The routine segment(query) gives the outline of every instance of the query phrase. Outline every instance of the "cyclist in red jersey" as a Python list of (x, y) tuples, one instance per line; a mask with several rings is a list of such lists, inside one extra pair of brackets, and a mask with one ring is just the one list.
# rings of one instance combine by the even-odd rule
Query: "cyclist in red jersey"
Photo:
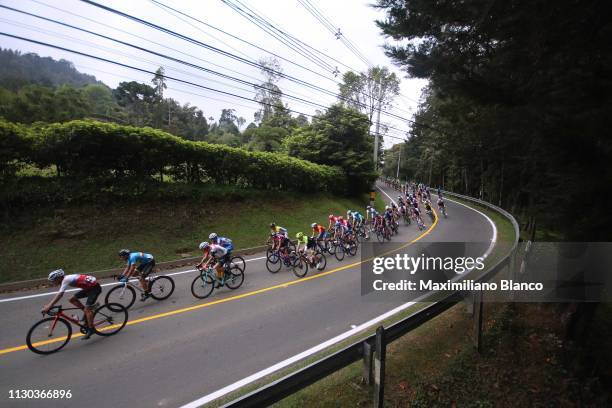
[[(91, 310), (95, 304), (97, 299), (101, 292), (101, 287), (94, 276), (79, 274), (74, 274), (66, 275), (61, 268), (50, 273), (48, 279), (55, 286), (61, 286), (58, 292), (48, 304), (44, 306), (41, 312), (46, 313), (60, 300), (68, 287), (74, 287), (82, 289), (69, 299), (70, 303), (84, 311), (85, 318), (88, 326), (88, 330), (83, 339), (89, 339), (94, 332), (93, 327), (93, 311)], [(78, 299), (87, 298), (85, 306)]]
[(330, 214), (328, 218), (329, 222), (328, 228), (327, 229), (328, 231), (332, 231), (335, 225), (335, 224), (339, 217), (332, 214)]

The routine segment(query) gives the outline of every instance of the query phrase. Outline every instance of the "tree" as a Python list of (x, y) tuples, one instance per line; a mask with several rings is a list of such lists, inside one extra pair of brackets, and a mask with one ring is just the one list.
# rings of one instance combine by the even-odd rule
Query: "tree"
[(130, 123), (140, 126), (144, 126), (151, 123), (151, 113), (156, 102), (157, 98), (155, 89), (150, 86), (134, 81), (129, 82), (121, 82), (113, 92), (114, 97), (118, 104), (126, 109)]
[(93, 114), (106, 117), (107, 118), (114, 118), (121, 121), (122, 112), (120, 112), (120, 108), (114, 99), (113, 94), (111, 89), (105, 85), (95, 84), (90, 84), (82, 88), (83, 95), (85, 96), (91, 109), (89, 114)]
[(276, 85), (282, 76), (282, 69), (279, 61), (275, 57), (270, 57), (272, 58), (259, 60), (259, 63), (262, 67), (261, 72), (265, 79), (263, 83), (255, 87), (256, 92), (255, 96), (255, 100), (260, 103), (261, 109), (254, 114), (255, 121), (261, 123), (266, 121), (273, 113), (276, 106), (283, 106), (282, 101), (282, 92), (278, 86)]
[(304, 114), (300, 114), (296, 117), (295, 122), (296, 126), (301, 127), (307, 126), (309, 123), (308, 119)]
[(372, 67), (365, 73), (357, 74), (351, 71), (346, 72), (343, 76), (343, 81), (339, 86), (339, 102), (345, 106), (350, 107), (366, 114), (370, 122), (373, 123), (374, 115), (377, 110), (385, 110), (392, 102), (393, 98), (399, 94), (399, 87), (400, 81), (395, 74), (390, 72), (387, 67)]
[(150, 81), (154, 84), (155, 94), (159, 102), (163, 100), (163, 94), (165, 89), (167, 89), (167, 86), (165, 78), (165, 71), (163, 67), (160, 67), (156, 70), (154, 78)]
[[(471, 195), (477, 195), (505, 206), (531, 223), (536, 219), (539, 227), (571, 240), (602, 240), (612, 224), (609, 208), (612, 203), (608, 197), (593, 202), (588, 211), (582, 211), (583, 198), (612, 182), (612, 175), (608, 170), (612, 150), (606, 138), (611, 122), (608, 112), (612, 111), (612, 83), (605, 78), (612, 61), (611, 53), (602, 53), (609, 45), (609, 19), (601, 16), (601, 11), (589, 1), (553, 2), (538, 0), (533, 2), (477, 0), (470, 2), (456, 0), (437, 2), (378, 0), (377, 6), (386, 13), (385, 19), (376, 23), (384, 33), (398, 42), (386, 47), (386, 53), (412, 77), (430, 79), (428, 95), (415, 120), (424, 126), (413, 126), (410, 155), (429, 165), (433, 183), (449, 185)], [(428, 180), (422, 167), (421, 180)]]
[(369, 124), (368, 118), (363, 114), (338, 104), (332, 106), (324, 113), (314, 117), (311, 125), (295, 129), (291, 135), (284, 142), (284, 147), (289, 155), (294, 156), (317, 163), (341, 167), (347, 173), (349, 182), (348, 192), (352, 194), (358, 194), (368, 190), (376, 177), (370, 152), (372, 151), (372, 143), (368, 132)]
[(239, 130), (241, 130), (242, 126), (246, 123), (246, 119), (242, 117), (238, 117), (236, 120), (236, 124), (237, 124)]
[(263, 125), (259, 127), (249, 127), (243, 134), (243, 140), (248, 141), (247, 148), (250, 150), (264, 151), (269, 152), (280, 151), (283, 140), (288, 136), (288, 131), (282, 128)]

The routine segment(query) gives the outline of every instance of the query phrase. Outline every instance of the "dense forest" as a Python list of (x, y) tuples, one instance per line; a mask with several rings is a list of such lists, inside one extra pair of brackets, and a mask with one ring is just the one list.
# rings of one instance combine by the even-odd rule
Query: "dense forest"
[(429, 78), (430, 84), (424, 96), (408, 141), (388, 152), (385, 173), (395, 177), (398, 157), (401, 149), (400, 176), (476, 196), (503, 206), (546, 231), (553, 231), (559, 238), (573, 240), (608, 240), (611, 222), (610, 195), (605, 193), (612, 180), (609, 164), (612, 158), (609, 130), (611, 126), (612, 98), (610, 39), (612, 35), (611, 15), (601, 9), (602, 3), (595, 1), (470, 1), (411, 1), (379, 0), (376, 5), (387, 14), (378, 24), (383, 33), (404, 45), (386, 46), (386, 53), (413, 78)]

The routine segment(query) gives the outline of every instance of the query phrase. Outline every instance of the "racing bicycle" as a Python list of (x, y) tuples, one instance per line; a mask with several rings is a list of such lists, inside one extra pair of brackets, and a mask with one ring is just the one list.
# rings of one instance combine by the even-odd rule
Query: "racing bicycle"
[(218, 283), (227, 287), (232, 290), (238, 289), (244, 283), (244, 270), (237, 265), (231, 262), (223, 264), (224, 270), (224, 276), (220, 279), (218, 278), (215, 270), (211, 267), (202, 268), (198, 267), (199, 274), (193, 279), (191, 286), (191, 291), (194, 297), (201, 299), (207, 298), (213, 291), (216, 287)]
[[(28, 332), (26, 338), (26, 342), (29, 349), (35, 353), (44, 355), (56, 352), (63, 348), (70, 340), (72, 336), (72, 328), (71, 323), (79, 327), (82, 334), (86, 334), (88, 329), (86, 320), (75, 315), (70, 316), (63, 312), (73, 310), (82, 310), (76, 307), (64, 308), (60, 305), (52, 307), (46, 314), (49, 316), (44, 318), (33, 325)], [(108, 303), (95, 308), (93, 319), (93, 329), (95, 334), (102, 336), (110, 336), (119, 332), (126, 324), (128, 320), (128, 311), (123, 305), (116, 303)]]
[[(105, 297), (105, 303), (119, 303), (128, 309), (134, 304), (136, 297), (136, 291), (140, 292), (144, 300), (144, 290), (137, 284), (137, 280), (129, 280), (126, 282), (121, 282), (110, 290)], [(150, 275), (144, 278), (148, 282), (150, 295), (154, 299), (159, 301), (164, 300), (171, 296), (174, 290), (175, 286), (174, 280), (171, 277), (163, 275), (152, 277)], [(115, 275), (114, 278), (116, 279), (119, 277)]]
[(309, 268), (315, 268), (320, 271), (324, 270), (326, 266), (326, 258), (324, 254), (317, 248), (314, 254), (307, 256), (304, 252), (300, 252), (297, 258), (294, 263), (293, 273), (298, 277), (304, 277), (307, 273)]

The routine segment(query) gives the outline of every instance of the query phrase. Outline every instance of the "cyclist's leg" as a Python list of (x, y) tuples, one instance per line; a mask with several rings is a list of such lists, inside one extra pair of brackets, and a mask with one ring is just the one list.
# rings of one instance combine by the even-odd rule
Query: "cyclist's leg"
[(146, 278), (152, 271), (156, 261), (152, 260), (144, 264), (142, 264), (137, 267), (137, 271), (140, 273), (138, 278), (141, 286), (145, 293), (145, 294), (149, 294), (149, 284)]

